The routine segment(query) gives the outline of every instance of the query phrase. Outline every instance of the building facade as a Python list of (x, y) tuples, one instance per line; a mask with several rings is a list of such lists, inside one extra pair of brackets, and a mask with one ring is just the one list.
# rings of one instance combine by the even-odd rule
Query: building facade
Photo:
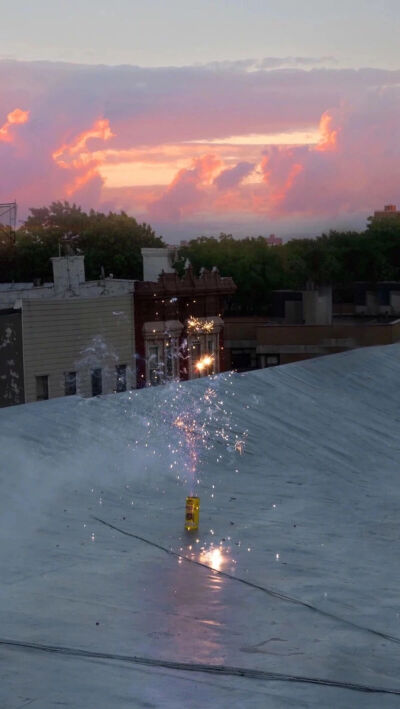
[(222, 278), (216, 268), (196, 276), (188, 263), (181, 278), (172, 267), (175, 249), (142, 249), (145, 281), (121, 280), (101, 277), (98, 281), (86, 282), (83, 255), (52, 258), (53, 282), (42, 284), (0, 284), (0, 405), (31, 402), (70, 395), (93, 396), (180, 379), (192, 379), (224, 370), (223, 315), (226, 300), (234, 293), (236, 288), (231, 278)]
[(400, 225), (400, 212), (394, 204), (388, 204), (384, 206), (383, 210), (377, 210), (374, 212), (373, 217), (369, 218), (371, 222), (384, 220), (387, 221), (391, 221), (396, 223)]
[[(165, 262), (161, 264), (157, 253), (157, 269), (162, 268), (156, 281), (136, 282), (134, 295), (137, 386), (155, 385), (173, 379), (185, 380), (216, 373), (224, 369), (223, 316), (226, 300), (235, 293), (236, 287), (231, 278), (221, 277), (216, 268), (209, 272), (203, 268), (199, 276), (195, 275), (190, 264), (186, 264), (184, 275), (180, 278), (170, 264), (168, 258), (168, 253), (165, 249)], [(146, 260), (150, 255), (148, 250), (142, 250), (144, 261), (144, 273), (152, 272), (146, 265)]]
[(86, 282), (83, 256), (66, 256), (52, 259), (54, 282), (38, 286), (31, 284), (2, 284), (0, 291), (0, 305), (7, 304), (11, 312), (20, 313), (20, 346), (19, 361), (23, 361), (23, 395), (17, 403), (27, 403), (62, 396), (77, 394), (88, 396), (111, 393), (134, 387), (136, 382), (133, 297), (134, 281), (101, 278), (97, 281)]
[(384, 345), (400, 341), (400, 321), (397, 317), (397, 299), (389, 294), (397, 295), (396, 284), (377, 284), (377, 290), (370, 293), (368, 284), (355, 284), (356, 297), (354, 306), (347, 312), (334, 313), (336, 306), (332, 306), (332, 293), (330, 287), (310, 288), (304, 291), (274, 291), (272, 299), (271, 317), (266, 318), (227, 318), (225, 324), (225, 367), (241, 371), (284, 364), (365, 346)]
[(0, 407), (24, 403), (25, 399), (22, 342), (22, 318), (20, 309), (2, 309), (0, 312)]

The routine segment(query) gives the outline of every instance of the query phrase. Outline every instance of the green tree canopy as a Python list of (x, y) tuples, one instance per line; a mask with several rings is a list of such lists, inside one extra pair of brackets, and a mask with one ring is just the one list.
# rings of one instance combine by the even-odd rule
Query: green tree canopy
[(106, 274), (111, 273), (118, 278), (142, 278), (142, 260), (140, 251), (142, 247), (159, 247), (164, 245), (162, 238), (156, 236), (152, 228), (146, 223), (140, 224), (132, 217), (123, 212), (105, 214), (91, 210), (88, 214), (75, 204), (71, 205), (67, 202), (54, 202), (49, 207), (31, 208), (29, 217), (17, 232), (14, 245), (0, 243), (0, 281), (30, 281), (34, 278), (51, 279), (52, 275), (50, 257), (72, 251), (85, 254), (86, 275), (89, 280), (98, 278), (103, 266)]
[(400, 281), (400, 222), (381, 220), (370, 225), (365, 232), (343, 232), (331, 231), (316, 238), (293, 239), (280, 246), (270, 246), (263, 237), (235, 239), (230, 234), (221, 234), (219, 238), (201, 236), (180, 249), (181, 260), (179, 267), (183, 267), (184, 260), (188, 257), (197, 272), (202, 265), (208, 268), (217, 265), (222, 275), (232, 276), (239, 288), (231, 303), (231, 311), (244, 314), (256, 313), (261, 314), (268, 312), (271, 291), (275, 289), (304, 289), (308, 280), (317, 285), (331, 284), (346, 290), (356, 281), (374, 282), (384, 280)]
[[(197, 273), (201, 267), (211, 268), (216, 265), (223, 276), (231, 276), (238, 287), (229, 307), (231, 312), (239, 314), (264, 314), (268, 312), (272, 289), (303, 289), (309, 280), (317, 285), (329, 283), (346, 290), (356, 281), (400, 280), (400, 220), (396, 219), (371, 220), (365, 232), (344, 232), (332, 231), (317, 238), (293, 239), (280, 246), (270, 246), (263, 236), (236, 239), (230, 234), (221, 233), (218, 237), (199, 236), (180, 249), (177, 271), (182, 273), (187, 257)], [(85, 255), (87, 279), (98, 279), (102, 267), (117, 278), (142, 278), (141, 247), (164, 247), (163, 239), (157, 236), (148, 224), (141, 224), (124, 212), (103, 214), (92, 210), (86, 214), (79, 206), (65, 202), (54, 202), (48, 207), (32, 208), (29, 216), (17, 233), (15, 244), (0, 239), (0, 281), (30, 281), (34, 278), (52, 279), (50, 257), (72, 250)]]

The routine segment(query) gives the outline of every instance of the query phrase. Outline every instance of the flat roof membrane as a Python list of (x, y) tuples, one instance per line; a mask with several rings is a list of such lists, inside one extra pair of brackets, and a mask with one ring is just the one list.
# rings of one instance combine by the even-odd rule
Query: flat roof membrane
[[(400, 706), (399, 522), (400, 496), (399, 452), (400, 344), (385, 347), (367, 348), (244, 374), (227, 373), (211, 378), (90, 399), (70, 397), (0, 410), (0, 569), (0, 707), (120, 709), (128, 707), (252, 708), (329, 707), (374, 709)], [(200, 497), (200, 527), (194, 533), (185, 533), (185, 498), (193, 494)]]

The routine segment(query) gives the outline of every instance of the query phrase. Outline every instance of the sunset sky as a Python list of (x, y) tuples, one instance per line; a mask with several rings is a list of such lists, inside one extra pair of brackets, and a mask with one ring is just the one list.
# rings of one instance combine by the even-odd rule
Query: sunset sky
[(147, 222), (170, 241), (223, 231), (239, 234), (311, 235), (332, 227), (363, 228), (367, 215), (387, 202), (400, 203), (400, 4), (398, 0), (318, 0), (271, 0), (149, 0), (145, 3), (134, 0), (69, 0), (68, 4), (46, 0), (15, 0), (2, 9), (0, 64), (0, 201), (17, 199), (22, 219), (30, 206), (40, 206), (60, 198), (100, 210), (121, 209)]

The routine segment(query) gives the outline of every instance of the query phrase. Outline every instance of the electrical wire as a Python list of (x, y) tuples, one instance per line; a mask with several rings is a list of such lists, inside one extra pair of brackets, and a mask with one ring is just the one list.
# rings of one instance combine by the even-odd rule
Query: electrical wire
[(295, 683), (310, 684), (349, 690), (366, 693), (374, 693), (400, 695), (400, 689), (380, 687), (356, 683), (281, 673), (230, 666), (180, 662), (104, 652), (89, 651), (83, 649), (4, 639), (0, 638), (0, 646), (12, 647), (24, 650), (28, 650), (86, 659), (110, 660), (146, 666), (189, 672), (213, 674), (220, 676), (233, 676), (264, 681), (288, 682)]

